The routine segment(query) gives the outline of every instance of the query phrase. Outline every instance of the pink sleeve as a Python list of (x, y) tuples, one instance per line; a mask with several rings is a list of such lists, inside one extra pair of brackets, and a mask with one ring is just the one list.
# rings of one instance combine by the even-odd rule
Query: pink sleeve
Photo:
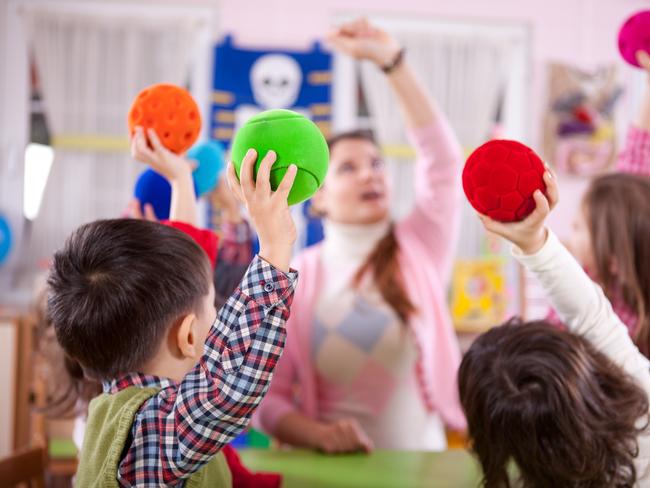
[[(297, 381), (297, 377), (294, 359), (296, 353), (295, 348), (296, 339), (292, 338), (292, 334), (288, 332), (284, 351), (276, 367), (270, 387), (264, 399), (257, 410), (254, 419), (255, 426), (259, 427), (269, 435), (274, 435), (277, 424), (282, 417), (291, 412), (297, 410), (294, 400), (295, 385)], [(292, 319), (291, 316), (287, 322), (287, 331), (292, 330)]]
[(620, 172), (650, 176), (650, 132), (631, 125), (628, 131), (626, 139), (625, 146), (619, 155), (616, 168)]
[(297, 338), (295, 336), (295, 320), (294, 313), (296, 304), (295, 300), (292, 306), (292, 314), (287, 321), (287, 338), (282, 355), (275, 369), (270, 388), (256, 412), (254, 419), (255, 426), (260, 428), (268, 434), (274, 435), (279, 420), (287, 414), (299, 410), (294, 400), (298, 378), (295, 359), (300, 352), (295, 348), (299, 347)]
[(286, 324), (287, 337), (283, 354), (277, 365), (270, 388), (255, 417), (255, 424), (271, 435), (276, 432), (278, 421), (288, 414), (293, 412), (302, 414), (312, 418), (316, 417), (315, 391), (313, 367), (310, 361), (309, 348), (315, 301), (319, 291), (320, 275), (320, 244), (308, 248), (296, 256), (290, 267), (300, 272), (300, 284), (296, 289), (296, 294), (292, 303), (291, 315)]
[(415, 171), (415, 205), (410, 214), (398, 224), (409, 234), (421, 240), (431, 251), (439, 275), (443, 283), (448, 282), (456, 241), (460, 209), (460, 171), (462, 163), (462, 152), (459, 144), (443, 113), (438, 113), (436, 119), (429, 125), (410, 131), (409, 138), (417, 153), (417, 159)]

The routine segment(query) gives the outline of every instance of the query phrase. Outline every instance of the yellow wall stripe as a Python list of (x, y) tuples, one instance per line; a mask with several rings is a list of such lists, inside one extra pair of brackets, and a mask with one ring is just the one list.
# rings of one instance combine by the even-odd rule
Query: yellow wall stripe
[[(397, 144), (389, 144), (385, 145), (382, 145), (381, 148), (383, 155), (387, 157), (399, 159), (413, 159), (416, 157), (416, 153), (414, 149), (409, 145)], [(474, 148), (469, 148), (465, 147), (467, 148), (463, 148), (463, 153), (465, 159), (470, 155)]]
[(130, 146), (129, 140), (126, 135), (119, 136), (99, 135), (65, 134), (52, 136), (52, 146), (61, 149), (66, 149), (105, 152), (124, 152), (129, 150)]

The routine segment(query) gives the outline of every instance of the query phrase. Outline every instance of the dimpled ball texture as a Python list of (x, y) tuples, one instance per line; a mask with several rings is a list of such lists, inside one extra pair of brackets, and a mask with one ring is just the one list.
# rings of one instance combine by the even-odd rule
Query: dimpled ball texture
[(310, 198), (323, 184), (329, 164), (329, 152), (325, 138), (318, 127), (309, 119), (293, 111), (281, 109), (275, 109), (263, 112), (252, 117), (239, 129), (232, 143), (231, 155), (237, 176), (239, 177), (242, 162), (249, 148), (255, 149), (258, 155), (255, 171), (255, 177), (264, 156), (271, 150), (276, 152), (277, 158), (271, 169), (270, 180), (272, 189), (276, 190), (290, 165), (295, 164), (298, 168), (294, 183), (288, 197), (288, 204), (293, 205)]
[(177, 154), (181, 154), (191, 147), (198, 138), (201, 127), (201, 121), (200, 112), (196, 103), (188, 91), (181, 87), (169, 84), (156, 84), (146, 88), (139, 93), (133, 103), (128, 115), (129, 134), (133, 135), (136, 126), (142, 126), (145, 130), (153, 128), (164, 146), (171, 151)]
[(640, 67), (637, 61), (636, 56), (637, 51), (642, 50), (650, 54), (650, 10), (637, 12), (637, 13), (629, 17), (621, 27), (619, 31), (618, 44), (620, 53), (627, 63), (637, 67)]
[(468, 159), (464, 168), (462, 178), (464, 191), (470, 203), (478, 212), (498, 221), (505, 222), (521, 221), (535, 209), (533, 194), (537, 188), (545, 192), (546, 188), (543, 178), (545, 167), (539, 156), (526, 146), (516, 141), (502, 140), (494, 140), (486, 143), (475, 150)]

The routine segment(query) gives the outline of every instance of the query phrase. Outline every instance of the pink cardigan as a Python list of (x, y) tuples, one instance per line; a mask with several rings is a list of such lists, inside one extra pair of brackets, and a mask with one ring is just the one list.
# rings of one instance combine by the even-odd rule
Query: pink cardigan
[[(459, 144), (443, 116), (439, 114), (432, 124), (410, 132), (409, 136), (418, 156), (415, 174), (415, 206), (411, 213), (394, 226), (400, 251), (399, 260), (408, 295), (419, 310), (409, 324), (417, 343), (419, 354), (417, 372), (423, 400), (429, 410), (438, 412), (448, 426), (460, 430), (466, 427), (457, 392), (457, 372), (460, 362), (460, 353), (446, 303), (446, 286), (449, 278), (456, 241), (459, 218), (460, 171), (462, 157)], [(318, 413), (314, 368), (310, 353), (312, 327), (322, 274), (320, 268), (320, 246), (316, 245), (300, 253), (292, 265), (300, 274), (290, 318), (287, 323), (288, 337), (283, 355), (276, 368), (269, 392), (257, 411), (256, 424), (272, 435), (279, 419), (291, 411), (297, 411), (316, 420)]]

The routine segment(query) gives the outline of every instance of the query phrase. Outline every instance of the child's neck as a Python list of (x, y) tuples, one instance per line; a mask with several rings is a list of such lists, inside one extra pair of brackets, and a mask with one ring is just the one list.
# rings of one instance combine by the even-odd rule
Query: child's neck
[(194, 358), (178, 357), (171, 352), (168, 347), (163, 346), (149, 362), (142, 369), (142, 373), (170, 379), (179, 382), (193, 369), (197, 362)]

